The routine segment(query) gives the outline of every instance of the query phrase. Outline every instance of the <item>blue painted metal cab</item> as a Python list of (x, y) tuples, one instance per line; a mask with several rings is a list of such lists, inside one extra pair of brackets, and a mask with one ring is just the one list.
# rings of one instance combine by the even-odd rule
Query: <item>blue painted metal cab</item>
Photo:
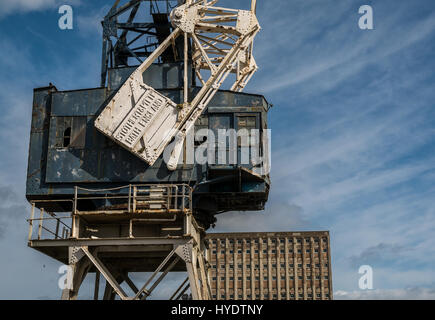
[[(73, 198), (75, 186), (92, 189), (109, 188), (135, 184), (186, 183), (193, 187), (193, 197), (194, 211), (197, 219), (206, 225), (213, 224), (215, 214), (227, 211), (250, 210), (262, 210), (267, 200), (270, 183), (268, 174), (255, 174), (254, 165), (240, 164), (241, 146), (237, 146), (237, 160), (235, 164), (191, 163), (185, 161), (174, 171), (169, 171), (161, 156), (154, 165), (150, 166), (97, 131), (94, 127), (94, 121), (105, 102), (128, 77), (135, 68), (131, 67), (109, 69), (107, 87), (68, 91), (59, 91), (53, 86), (35, 89), (34, 94), (28, 165), (26, 196), (28, 200), (53, 212), (70, 210), (68, 203), (59, 200)], [(220, 129), (259, 129), (262, 133), (267, 127), (267, 113), (270, 106), (262, 95), (239, 93), (221, 90), (215, 96), (204, 113), (195, 125), (195, 130), (206, 129), (216, 132)], [(144, 81), (175, 102), (180, 103), (182, 98), (183, 68), (181, 63), (155, 64), (144, 73)], [(264, 157), (268, 157), (267, 146), (260, 144), (260, 151)], [(202, 145), (197, 141), (193, 141), (195, 150)], [(99, 207), (96, 203), (89, 201), (89, 207)], [(199, 90), (192, 84), (191, 91)]]

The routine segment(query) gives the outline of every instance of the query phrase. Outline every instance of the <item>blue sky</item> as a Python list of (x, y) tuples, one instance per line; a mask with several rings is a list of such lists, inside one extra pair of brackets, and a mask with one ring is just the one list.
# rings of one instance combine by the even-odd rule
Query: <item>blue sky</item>
[[(431, 0), (396, 1), (314, 0), (259, 1), (257, 13), (262, 29), (256, 40), (255, 57), (260, 68), (245, 91), (264, 94), (274, 106), (270, 113), (269, 125), (272, 130), (272, 190), (265, 212), (253, 213), (229, 213), (219, 216), (216, 231), (253, 231), (331, 230), (333, 284), (336, 299), (393, 298), (435, 298), (435, 73), (435, 3)], [(53, 83), (61, 90), (97, 87), (99, 83), (101, 40), (99, 22), (113, 1), (0, 0), (0, 150), (0, 298), (22, 299), (60, 298), (58, 263), (26, 247), (28, 207), (25, 198), (25, 183), (33, 88)], [(364, 264), (372, 265), (374, 273), (374, 290), (362, 291), (358, 289), (358, 267)], [(63, 31), (58, 28), (58, 7), (70, 3), (74, 10), (74, 30)], [(374, 30), (358, 29), (359, 6), (372, 5), (374, 13)], [(249, 0), (241, 1), (220, 1), (221, 5), (235, 8), (248, 7)], [(88, 283), (81, 290), (84, 297), (91, 295), (92, 289)]]

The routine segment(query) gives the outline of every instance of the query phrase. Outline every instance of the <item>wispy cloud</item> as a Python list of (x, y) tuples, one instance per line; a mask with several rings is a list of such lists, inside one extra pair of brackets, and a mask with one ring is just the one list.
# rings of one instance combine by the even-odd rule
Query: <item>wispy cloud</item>
[(362, 253), (357, 256), (353, 256), (350, 258), (350, 262), (353, 267), (357, 268), (362, 265), (377, 265), (387, 263), (391, 263), (391, 260), (398, 260), (403, 252), (411, 249), (400, 245), (394, 244), (379, 243), (378, 245), (367, 248)]
[[(297, 2), (288, 3), (287, 19), (275, 19), (283, 13), (283, 8), (275, 6), (269, 4), (263, 18), (268, 28), (267, 34), (262, 38), (264, 45), (257, 50), (259, 55), (257, 59), (262, 67), (263, 77), (255, 80), (254, 89), (260, 90), (265, 93), (270, 93), (300, 84), (305, 84), (304, 91), (314, 92), (330, 90), (352, 76), (359, 73), (366, 67), (400, 51), (426, 38), (435, 31), (435, 14), (429, 14), (412, 25), (402, 22), (409, 9), (406, 5), (398, 5), (392, 13), (390, 3), (375, 5), (377, 23), (376, 29), (371, 31), (362, 31), (357, 28), (358, 17), (357, 13), (359, 6), (356, 2), (324, 2), (313, 1), (302, 3)], [(332, 5), (334, 9), (334, 14), (328, 14)], [(278, 56), (278, 59), (269, 59)]]
[(65, 1), (57, 0), (16, 0), (12, 1), (6, 0), (0, 0), (0, 19), (8, 15), (19, 13), (26, 13), (34, 11), (38, 11), (57, 8), (64, 4), (76, 5), (80, 4), (80, 0), (69, 0), (67, 4)]
[(84, 37), (95, 35), (102, 36), (102, 27), (101, 22), (109, 11), (112, 6), (106, 5), (100, 8), (96, 9), (93, 8), (85, 14), (81, 14), (77, 16), (77, 23), (80, 34)]
[(261, 212), (228, 212), (217, 216), (218, 221), (216, 229), (212, 232), (218, 231), (233, 232), (251, 232), (254, 230), (259, 232), (274, 231), (299, 230), (303, 229), (305, 230), (310, 227), (314, 229), (319, 226), (308, 220), (301, 208), (293, 204), (281, 201), (277, 199), (275, 201), (271, 201), (266, 205), (266, 209)]

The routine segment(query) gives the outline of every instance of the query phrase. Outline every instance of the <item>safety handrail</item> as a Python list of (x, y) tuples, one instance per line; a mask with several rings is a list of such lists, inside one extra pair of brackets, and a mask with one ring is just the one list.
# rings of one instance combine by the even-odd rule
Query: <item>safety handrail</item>
[[(71, 220), (71, 216), (58, 216), (51, 212), (46, 211), (44, 208), (40, 208), (40, 213), (39, 218), (35, 218), (35, 213), (36, 203), (47, 203), (54, 202), (54, 200), (40, 200), (31, 202), (31, 215), (30, 219), (25, 219), (29, 224), (29, 229), (28, 240), (31, 241), (32, 239), (34, 222), (38, 222), (38, 227), (37, 240), (42, 240), (42, 231), (44, 230), (54, 236), (54, 239), (66, 239), (70, 236), (72, 228), (63, 221), (66, 220)], [(45, 225), (43, 223), (49, 221), (56, 221), (54, 231)], [(62, 202), (73, 202), (69, 199), (64, 199), (55, 201)], [(62, 224), (62, 231), (59, 235), (60, 228)], [(45, 218), (44, 214), (48, 214), (50, 216)]]
[[(161, 190), (161, 196), (160, 201), (165, 200), (166, 207), (161, 210), (178, 211), (192, 210), (192, 193), (193, 189), (187, 184), (130, 184), (128, 185), (114, 188), (94, 189), (85, 188), (77, 186), (75, 187), (74, 196), (73, 213), (76, 214), (80, 213), (79, 206), (81, 200), (127, 200), (127, 210), (129, 213), (136, 212), (138, 203), (147, 204), (155, 203), (156, 201), (155, 194), (153, 197), (151, 194), (156, 192), (156, 190)], [(111, 192), (118, 191), (118, 193), (103, 194), (99, 195), (97, 193)], [(85, 194), (81, 193), (80, 191), (88, 192)], [(107, 207), (105, 210), (110, 211)], [(125, 193), (121, 191), (125, 189)]]
[[(37, 225), (38, 229), (37, 234), (37, 240), (42, 240), (42, 231), (45, 231), (54, 237), (54, 239), (66, 239), (72, 235), (74, 222), (74, 217), (82, 213), (127, 213), (169, 213), (173, 214), (191, 212), (192, 210), (192, 188), (186, 184), (132, 184), (114, 188), (98, 189), (92, 189), (75, 186), (73, 199), (61, 199), (39, 200), (31, 201), (31, 218), (26, 220), (29, 224), (29, 231), (28, 240), (31, 241), (34, 232), (33, 228)], [(67, 207), (71, 208), (71, 213), (67, 216), (60, 216), (45, 209), (60, 202), (70, 203)], [(83, 201), (90, 201), (101, 201), (101, 206), (91, 211), (79, 210)], [(40, 213), (39, 217), (35, 217), (35, 208), (39, 208)], [(51, 221), (55, 221), (54, 226), (48, 226)], [(135, 216), (131, 219), (136, 219), (140, 217)]]

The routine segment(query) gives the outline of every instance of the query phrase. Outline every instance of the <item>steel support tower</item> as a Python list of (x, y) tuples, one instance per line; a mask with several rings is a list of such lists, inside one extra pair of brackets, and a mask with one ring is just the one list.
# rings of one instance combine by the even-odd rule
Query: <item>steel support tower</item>
[[(211, 296), (209, 282), (207, 276), (207, 264), (205, 260), (204, 230), (198, 226), (192, 214), (191, 205), (191, 188), (186, 185), (130, 185), (123, 188), (92, 190), (76, 187), (75, 197), (71, 204), (73, 208), (71, 215), (63, 216), (41, 209), (36, 217), (36, 203), (32, 203), (29, 236), (29, 246), (42, 252), (68, 265), (68, 274), (66, 286), (62, 293), (62, 299), (69, 300), (77, 298), (80, 286), (88, 273), (95, 273), (95, 288), (94, 299), (98, 299), (102, 296), (99, 292), (100, 275), (106, 280), (106, 286), (102, 298), (108, 300), (118, 297), (122, 300), (130, 300), (147, 299), (170, 271), (187, 271), (187, 278), (168, 299), (180, 299), (189, 287), (193, 299), (208, 300)], [(106, 207), (102, 206), (100, 210), (84, 211), (79, 209), (86, 201), (99, 201), (103, 203), (110, 199), (112, 204), (116, 199), (119, 204)], [(153, 272), (142, 287), (136, 286), (128, 275), (133, 272)], [(120, 286), (124, 281), (134, 294), (130, 295)]]

